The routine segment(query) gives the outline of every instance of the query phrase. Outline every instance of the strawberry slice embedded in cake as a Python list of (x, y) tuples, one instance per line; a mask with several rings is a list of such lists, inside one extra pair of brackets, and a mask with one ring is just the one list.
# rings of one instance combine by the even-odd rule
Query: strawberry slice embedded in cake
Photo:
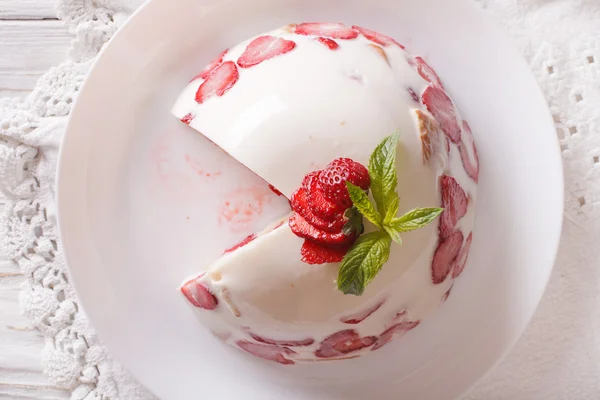
[(435, 119), (439, 122), (443, 131), (450, 140), (455, 143), (460, 143), (461, 137), (461, 129), (458, 124), (456, 111), (452, 101), (442, 88), (435, 86), (428, 86), (423, 93), (422, 98), (423, 103), (433, 115)]
[(389, 36), (385, 35), (369, 29), (355, 25), (353, 28), (364, 36), (368, 39), (374, 42), (383, 46), (396, 45), (404, 50), (405, 47)]
[(294, 33), (301, 35), (310, 35), (327, 37), (337, 39), (354, 39), (359, 35), (355, 30), (340, 23), (302, 23), (295, 26)]
[(465, 216), (468, 210), (469, 202), (466, 193), (455, 178), (447, 175), (443, 175), (440, 180), (441, 186), (442, 207), (444, 211), (441, 215), (439, 229), (441, 238), (443, 239), (451, 235), (456, 229), (459, 220)]
[(237, 61), (238, 65), (243, 68), (247, 68), (252, 67), (272, 58), (282, 55), (294, 49), (296, 45), (293, 41), (280, 38), (273, 36), (265, 35), (267, 36), (261, 36), (253, 40), (247, 47)]
[(200, 79), (206, 79), (218, 66), (222, 64), (224, 58), (228, 51), (228, 48), (221, 53), (208, 65), (202, 70), (200, 74), (193, 78), (193, 80)]
[(462, 122), (463, 128), (462, 142), (458, 145), (463, 166), (468, 176), (476, 183), (478, 183), (479, 177), (479, 159), (472, 132), (470, 127), (466, 120)]
[(203, 103), (209, 98), (215, 96), (222, 96), (235, 85), (239, 78), (239, 74), (235, 63), (228, 61), (221, 64), (211, 72), (203, 83), (199, 87), (196, 93), (195, 99), (197, 103)]

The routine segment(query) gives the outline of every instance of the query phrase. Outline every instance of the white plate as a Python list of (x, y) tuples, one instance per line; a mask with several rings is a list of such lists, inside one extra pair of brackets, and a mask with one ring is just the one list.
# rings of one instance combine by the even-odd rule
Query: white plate
[[(79, 95), (62, 148), (58, 182), (59, 219), (64, 250), (83, 307), (111, 352), (142, 382), (164, 400), (208, 398), (231, 399), (450, 399), (459, 395), (482, 376), (506, 353), (525, 327), (539, 301), (551, 271), (561, 230), (563, 181), (559, 149), (548, 108), (526, 64), (476, 6), (468, 0), (338, 0), (325, 2), (318, 0), (152, 0), (128, 22), (105, 49)], [(286, 208), (285, 201), (269, 192), (265, 183), (243, 170), (203, 138), (168, 115), (170, 106), (185, 83), (221, 50), (249, 36), (291, 22), (314, 20), (356, 23), (392, 35), (417, 54), (425, 55), (437, 71), (477, 137), (481, 170), (473, 245), (466, 271), (457, 282), (448, 302), (416, 329), (381, 352), (346, 362), (288, 366), (265, 362), (220, 344), (198, 324), (175, 289), (182, 280), (216, 257), (222, 249), (262, 226)]]

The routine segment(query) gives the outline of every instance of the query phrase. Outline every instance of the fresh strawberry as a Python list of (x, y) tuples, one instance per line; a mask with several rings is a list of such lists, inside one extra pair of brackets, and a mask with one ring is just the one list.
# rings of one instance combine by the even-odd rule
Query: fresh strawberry
[(281, 347), (273, 345), (262, 344), (258, 344), (243, 340), (239, 340), (235, 342), (241, 349), (258, 357), (268, 360), (277, 362), (281, 364), (288, 365), (295, 364), (295, 362), (286, 357), (297, 353), (286, 347)]
[[(463, 121), (463, 129), (462, 142), (458, 146), (463, 166), (468, 176), (476, 183), (478, 183), (479, 171), (479, 160), (471, 129), (467, 121)], [(469, 155), (469, 148), (472, 148), (472, 155)]]
[(457, 278), (462, 273), (464, 269), (469, 255), (472, 238), (472, 231), (467, 238), (456, 260), (453, 270), (452, 278)]
[(461, 130), (458, 124), (454, 106), (451, 100), (441, 87), (434, 86), (428, 86), (423, 93), (422, 98), (423, 103), (438, 122), (444, 132), (451, 141), (458, 144), (461, 140)]
[(458, 222), (467, 212), (468, 204), (468, 199), (466, 194), (455, 178), (444, 174), (440, 179), (441, 192), (443, 212), (440, 217), (439, 231), (440, 233), (440, 239), (444, 239), (453, 233)]
[(302, 186), (308, 191), (308, 202), (314, 214), (319, 217), (325, 220), (332, 221), (343, 218), (344, 209), (332, 201), (326, 198), (322, 191), (318, 187), (318, 183), (320, 171), (316, 171), (306, 175), (303, 181)]
[(349, 158), (338, 158), (329, 164), (321, 172), (318, 179), (317, 188), (321, 190), (325, 197), (330, 200), (341, 206), (344, 210), (352, 206), (352, 202), (348, 193), (346, 185), (347, 181), (367, 191), (370, 186), (370, 178), (367, 168)]
[(222, 96), (239, 80), (239, 74), (235, 62), (227, 61), (217, 67), (198, 88), (195, 99), (198, 103), (202, 103), (212, 96)]
[(302, 261), (308, 264), (320, 264), (341, 262), (343, 258), (353, 244), (352, 242), (341, 246), (335, 246), (325, 245), (305, 238), (301, 251)]
[(382, 347), (394, 339), (403, 335), (407, 332), (413, 329), (419, 325), (420, 321), (404, 321), (389, 328), (381, 334), (374, 345), (371, 350), (376, 350)]
[(445, 239), (441, 239), (434, 253), (432, 264), (432, 280), (434, 284), (439, 284), (445, 281), (447, 276), (457, 259), (463, 243), (463, 235), (461, 231), (457, 231)]
[(248, 68), (259, 64), (265, 61), (288, 52), (294, 49), (296, 45), (295, 42), (278, 37), (272, 36), (260, 36), (249, 43), (245, 50), (237, 61), (238, 65), (242, 68)]
[(188, 125), (190, 124), (194, 117), (190, 112), (183, 117), (182, 116), (181, 121)]
[(292, 194), (290, 203), (292, 210), (299, 214), (312, 225), (316, 228), (327, 232), (340, 233), (346, 221), (342, 218), (338, 218), (332, 221), (325, 220), (315, 215), (311, 209), (311, 207), (308, 202), (308, 191), (302, 187)]
[(320, 358), (327, 358), (338, 357), (373, 345), (378, 338), (371, 336), (361, 338), (359, 334), (353, 329), (339, 331), (328, 337), (321, 343), (320, 347), (316, 350), (315, 355)]
[(198, 79), (205, 79), (223, 62), (223, 58), (224, 58), (228, 51), (228, 49), (225, 50), (219, 54), (219, 56), (215, 59), (200, 72), (197, 76), (192, 79), (192, 81)]
[(382, 34), (372, 30), (370, 30), (356, 25), (352, 28), (362, 34), (365, 38), (378, 44), (384, 46), (386, 46), (394, 44), (398, 46), (403, 49), (406, 48), (394, 39), (388, 36)]
[(352, 315), (344, 317), (340, 319), (342, 323), (349, 324), (357, 324), (361, 322), (378, 310), (382, 306), (385, 301), (384, 300), (367, 309)]
[(339, 44), (334, 40), (329, 38), (323, 37), (317, 37), (315, 40), (329, 48), (331, 50), (335, 50), (339, 48)]
[(301, 35), (310, 35), (327, 37), (337, 39), (353, 39), (357, 37), (358, 33), (352, 29), (340, 23), (303, 23), (295, 26), (294, 33)]
[(214, 310), (218, 304), (218, 300), (209, 290), (204, 284), (200, 283), (200, 280), (204, 274), (203, 274), (185, 283), (181, 288), (182, 293), (190, 303), (196, 307), (208, 310)]
[(415, 113), (417, 117), (418, 125), (422, 147), (423, 163), (427, 164), (432, 154), (438, 151), (440, 145), (439, 140), (440, 140), (436, 121), (424, 112), (416, 108)]
[(278, 346), (291, 347), (300, 347), (309, 346), (314, 343), (314, 339), (310, 338), (302, 340), (277, 340), (265, 338), (261, 336), (255, 334), (249, 331), (249, 335), (255, 340), (261, 343)]
[(338, 246), (350, 243), (356, 238), (355, 234), (347, 235), (342, 232), (336, 233), (325, 232), (316, 228), (309, 223), (302, 217), (298, 213), (294, 213), (289, 220), (289, 225), (293, 233), (302, 238), (312, 240), (327, 245), (334, 246)]
[(421, 77), (427, 81), (433, 84), (438, 86), (443, 89), (443, 85), (441, 81), (435, 71), (427, 64), (423, 58), (416, 56), (415, 59), (417, 70)]
[(256, 234), (252, 234), (243, 239), (243, 240), (232, 247), (224, 251), (224, 254), (232, 252), (246, 245), (252, 241), (257, 238)]

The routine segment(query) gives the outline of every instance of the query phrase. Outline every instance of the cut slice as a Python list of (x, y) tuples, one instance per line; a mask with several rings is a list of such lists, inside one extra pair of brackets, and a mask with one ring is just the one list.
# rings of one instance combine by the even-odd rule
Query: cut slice
[(382, 306), (385, 301), (384, 300), (367, 309), (357, 313), (341, 318), (341, 322), (348, 324), (359, 324), (375, 312)]
[(418, 56), (414, 58), (416, 63), (418, 73), (427, 81), (433, 84), (438, 86), (443, 89), (443, 85), (440, 79), (435, 71), (427, 64), (423, 58)]
[(456, 112), (452, 101), (441, 87), (434, 86), (428, 86), (423, 93), (422, 98), (423, 103), (440, 124), (443, 131), (451, 141), (458, 144), (461, 139), (461, 130), (458, 124)]
[(213, 310), (217, 308), (218, 304), (218, 300), (200, 280), (205, 275), (201, 273), (198, 277), (188, 281), (181, 288), (181, 292), (192, 305), (196, 307), (208, 310)]
[(258, 344), (243, 340), (236, 341), (238, 347), (247, 352), (264, 359), (277, 362), (281, 364), (288, 365), (295, 364), (294, 361), (286, 357), (297, 353), (287, 347), (283, 347), (272, 345), (262, 344)]
[(370, 40), (378, 44), (383, 46), (396, 45), (403, 49), (406, 48), (394, 39), (386, 35), (384, 35), (375, 31), (358, 26), (354, 25), (353, 28), (359, 32), (365, 37)]
[(331, 50), (335, 50), (339, 48), (339, 44), (334, 40), (329, 38), (323, 37), (317, 37), (316, 40), (317, 41), (325, 46)]
[(447, 238), (440, 241), (435, 251), (432, 262), (432, 280), (435, 285), (440, 284), (445, 281), (445, 280), (457, 259), (461, 249), (463, 241), (463, 235), (461, 231), (457, 231)]
[(444, 210), (440, 217), (440, 222), (439, 226), (440, 238), (443, 239), (451, 235), (454, 231), (459, 220), (464, 216), (465, 216), (468, 208), (468, 199), (465, 192), (455, 178), (444, 174), (440, 179), (441, 187), (442, 207)]
[(216, 68), (199, 87), (196, 93), (195, 99), (197, 103), (201, 104), (211, 97), (216, 96), (222, 96), (239, 80), (239, 74), (235, 63), (228, 61), (223, 63)]
[(327, 358), (338, 357), (349, 353), (354, 352), (373, 345), (377, 339), (375, 336), (362, 337), (354, 330), (350, 329), (337, 332), (329, 336), (322, 342), (320, 347), (316, 350), (315, 355), (320, 358)]
[(238, 65), (242, 68), (248, 68), (259, 64), (265, 61), (293, 50), (296, 46), (295, 42), (281, 38), (267, 35), (268, 36), (261, 36), (250, 42), (245, 50), (237, 61)]
[(289, 224), (291, 229), (297, 236), (327, 245), (336, 246), (344, 245), (353, 241), (355, 237), (353, 234), (347, 235), (342, 232), (336, 233), (327, 232), (318, 229), (313, 226), (297, 213), (295, 213), (290, 217)]
[(453, 267), (453, 271), (452, 278), (456, 278), (461, 275), (464, 269), (469, 255), (472, 238), (472, 231), (467, 238), (461, 250)]
[(228, 49), (227, 49), (222, 52), (208, 65), (195, 77), (191, 81), (198, 79), (205, 79), (222, 63), (224, 58), (228, 51)]
[(322, 219), (322, 218), (314, 214), (308, 200), (309, 199), (308, 192), (305, 188), (300, 188), (292, 195), (290, 203), (292, 209), (299, 214), (308, 222), (316, 228), (327, 232), (336, 233), (340, 233), (346, 221), (341, 216), (330, 221)]
[(294, 33), (301, 35), (309, 35), (322, 36), (337, 39), (353, 39), (357, 37), (358, 33), (352, 29), (340, 23), (302, 23), (295, 26)]
[(463, 121), (463, 129), (462, 142), (458, 145), (463, 166), (468, 176), (476, 183), (478, 183), (479, 175), (479, 160), (477, 151), (470, 126), (467, 121)]
[(245, 238), (241, 241), (230, 248), (227, 249), (223, 252), (226, 253), (232, 252), (249, 243), (253, 240), (256, 239), (256, 234), (250, 234)]
[(419, 325), (420, 321), (404, 321), (389, 328), (381, 334), (374, 345), (371, 350), (376, 350), (382, 347), (389, 342), (395, 338), (403, 335), (407, 332), (413, 329)]
[(315, 265), (315, 264), (336, 263), (341, 261), (352, 245), (352, 243), (341, 246), (335, 246), (325, 245), (308, 239), (304, 241), (301, 250), (301, 259), (304, 263)]
[(329, 221), (334, 221), (343, 219), (344, 209), (326, 198), (326, 197), (318, 187), (319, 172), (313, 172), (306, 175), (302, 183), (303, 187), (306, 188), (308, 196), (308, 202), (310, 207), (314, 214), (323, 219)]

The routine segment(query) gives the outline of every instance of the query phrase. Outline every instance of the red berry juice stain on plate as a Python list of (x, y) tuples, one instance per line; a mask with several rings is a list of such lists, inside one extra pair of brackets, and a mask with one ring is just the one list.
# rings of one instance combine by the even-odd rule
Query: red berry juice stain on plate
[(165, 132), (158, 137), (150, 149), (150, 163), (158, 184), (152, 189), (162, 192), (168, 192), (176, 196), (180, 196), (184, 194), (190, 183), (190, 178), (178, 169), (174, 162), (173, 151), (171, 144), (173, 140), (174, 132)]
[(273, 194), (267, 185), (244, 188), (240, 188), (224, 196), (222, 204), (219, 211), (219, 215), (218, 219), (219, 225), (226, 226), (233, 232), (238, 232), (246, 230), (253, 222), (253, 221), (263, 213), (263, 208), (265, 204), (270, 202)]
[(184, 156), (185, 163), (191, 168), (194, 173), (200, 177), (204, 178), (213, 179), (221, 175), (221, 171), (213, 171), (202, 166), (199, 160), (195, 159), (192, 155), (186, 154)]

